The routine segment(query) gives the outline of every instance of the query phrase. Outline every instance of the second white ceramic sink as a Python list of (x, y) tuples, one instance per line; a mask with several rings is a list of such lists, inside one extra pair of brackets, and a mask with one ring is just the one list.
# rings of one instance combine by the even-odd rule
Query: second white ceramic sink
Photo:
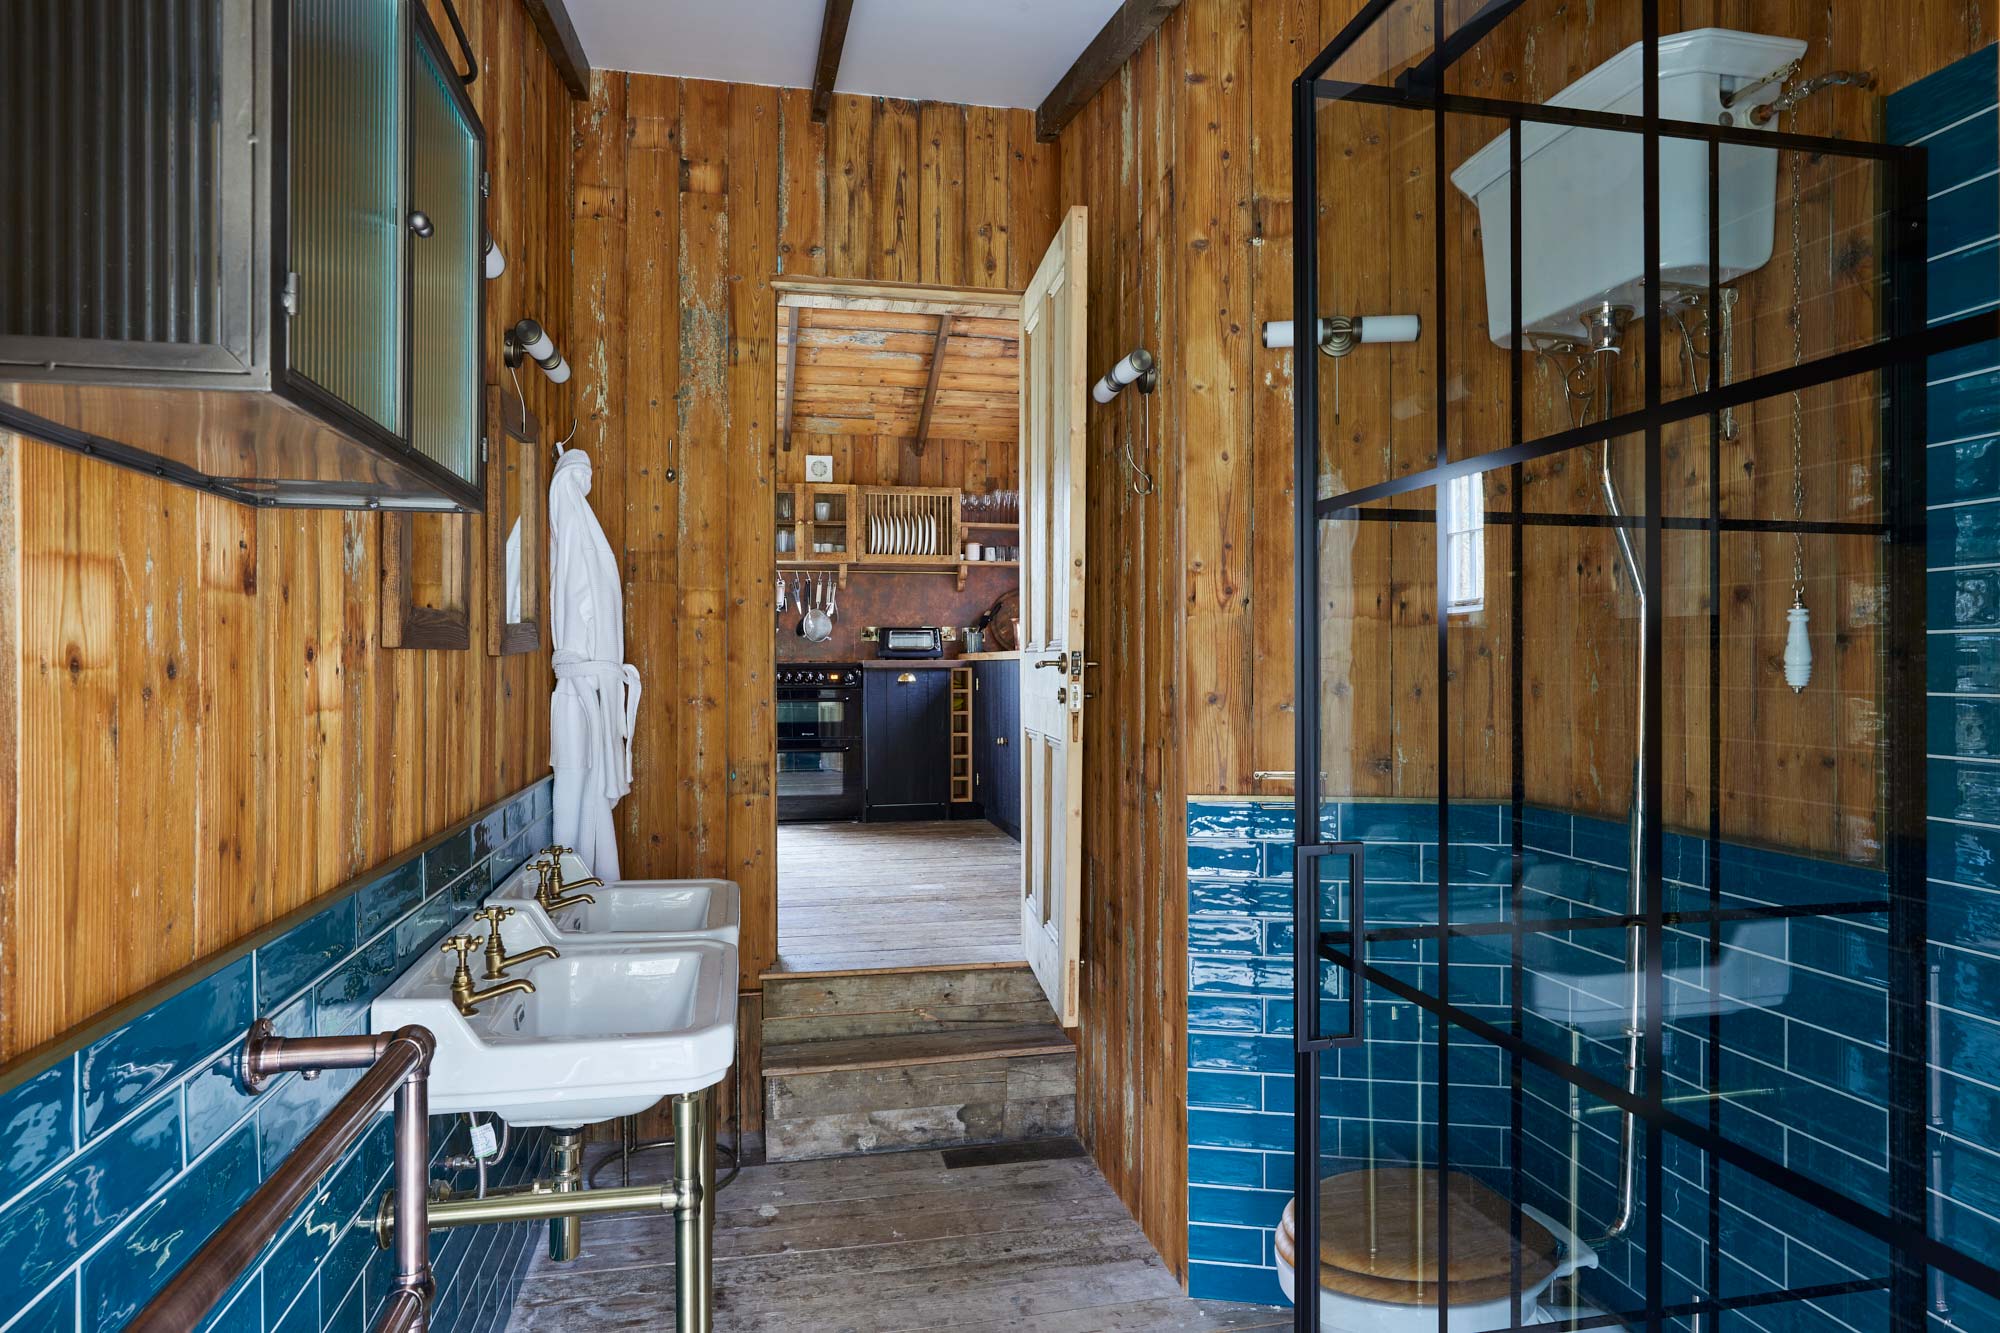
[[(735, 945), (739, 936), (740, 896), (736, 882), (720, 879), (621, 880), (577, 890), (593, 899), (546, 912), (536, 900), (538, 856), (506, 878), (487, 901), (512, 907), (536, 929), (542, 941), (559, 945), (587, 943), (647, 944), (675, 939), (708, 938)], [(574, 853), (563, 856), (564, 881), (574, 883), (590, 877), (589, 869)]]
[[(491, 1111), (514, 1125), (577, 1127), (646, 1110), (664, 1097), (708, 1087), (723, 1078), (734, 1056), (737, 964), (735, 947), (714, 940), (686, 940), (670, 945), (621, 948), (590, 947), (509, 968), (509, 977), (532, 981), (534, 988), (478, 1001), (473, 1015), (462, 1015), (449, 994), (457, 955), (434, 952), (409, 969), (371, 1007), (371, 1027), (381, 1033), (415, 1022), (431, 1029), (438, 1042), (429, 1077), (432, 1112)], [(482, 977), (483, 960), (475, 948), (470, 963), (478, 990), (500, 984)], [(468, 921), (457, 932), (479, 933)]]

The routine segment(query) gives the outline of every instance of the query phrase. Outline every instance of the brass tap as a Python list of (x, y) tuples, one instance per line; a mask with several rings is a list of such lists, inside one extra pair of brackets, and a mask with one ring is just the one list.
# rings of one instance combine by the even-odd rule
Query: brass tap
[(485, 990), (475, 990), (468, 963), (468, 955), (478, 942), (471, 934), (451, 936), (443, 942), (442, 951), (448, 953), (456, 951), (459, 955), (456, 969), (451, 985), (451, 997), (462, 1016), (471, 1016), (477, 1012), (477, 1005), (487, 1000), (514, 992), (531, 993), (535, 991), (534, 982), (524, 978), (509, 979)]
[(508, 967), (541, 958), (556, 958), (560, 956), (555, 947), (544, 945), (511, 955), (506, 953), (500, 930), (500, 922), (516, 913), (515, 908), (493, 905), (474, 912), (474, 918), (487, 922), (489, 931), (485, 944), (485, 979), (503, 978)]
[[(594, 896), (586, 893), (566, 893), (559, 862), (544, 862), (537, 865), (539, 877), (536, 899), (547, 913), (578, 903), (595, 903)], [(575, 887), (602, 886), (602, 879), (594, 876), (576, 882)]]

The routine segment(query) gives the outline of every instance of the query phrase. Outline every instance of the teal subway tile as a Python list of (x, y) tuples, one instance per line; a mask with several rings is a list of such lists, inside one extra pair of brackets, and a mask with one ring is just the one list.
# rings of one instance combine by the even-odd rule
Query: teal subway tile
[(1288, 801), (1261, 801), (1253, 804), (1253, 838), (1270, 841), (1294, 841), (1296, 828), (1296, 809), (1294, 804)]
[[(75, 1275), (67, 1275), (47, 1290), (8, 1328), (7, 1333), (74, 1333), (76, 1322), (77, 1285)], [(5, 1317), (5, 1311), (0, 1311), (0, 1317)]]
[[(1931, 322), (1989, 309), (2000, 296), (2000, 242), (1989, 241), (1934, 260), (1928, 266)], [(1993, 430), (2000, 422), (2000, 406), (1993, 389), (1993, 376), (1931, 385), (1927, 393), (1927, 428), (1932, 439), (1950, 439)]]
[(399, 922), (392, 933), (399, 974), (439, 942), (452, 926), (462, 920), (467, 913), (462, 912), (449, 894), (439, 894), (427, 898), (421, 907)]
[(1245, 800), (1190, 799), (1187, 804), (1187, 835), (1189, 839), (1217, 839), (1232, 840), (1252, 837), (1256, 829), (1256, 803)]
[(1966, 763), (1943, 759), (1931, 759), (1927, 764), (1929, 808), (1932, 815), (1985, 823), (2000, 823), (2000, 763)]
[(246, 1125), (221, 1143), (142, 1209), (111, 1243), (87, 1260), (82, 1270), (85, 1331), (105, 1333), (123, 1327), (171, 1278), (260, 1184), (255, 1127)]
[(2000, 625), (2000, 569), (1980, 568), (1976, 569), (1947, 571), (1934, 574), (1927, 581), (1928, 618), (1931, 628), (1989, 629)]
[[(243, 1088), (238, 1075), (238, 1047), (232, 1047), (187, 1078), (183, 1084), (189, 1157), (198, 1156), (248, 1114), (259, 1098)], [(300, 997), (272, 1016), (275, 1031), (282, 1036), (299, 1037), (315, 1035), (311, 995)]]
[(472, 866), (473, 861), (471, 831), (467, 829), (452, 833), (423, 854), (426, 893), (435, 893), (448, 886)]
[(0, 1199), (6, 1198), (44, 1170), (75, 1149), (76, 1067), (73, 1058), (67, 1058), (0, 1097)]
[[(1932, 699), (1927, 712), (1928, 753), (1970, 758), (2000, 759), (2000, 700), (1982, 698)], [(1993, 518), (2000, 526), (2000, 505), (1993, 508)]]
[(1191, 1186), (1187, 1195), (1190, 1222), (1257, 1227), (1276, 1227), (1291, 1196), (1288, 1192), (1271, 1190), (1232, 1189), (1204, 1186)]
[(1266, 841), (1261, 844), (1264, 850), (1264, 863), (1261, 873), (1264, 877), (1289, 880), (1294, 875), (1295, 846), (1292, 842)]
[(471, 826), (470, 833), (471, 843), (470, 856), (475, 861), (487, 858), (505, 842), (504, 811), (495, 811)]
[(264, 1096), (256, 1111), (263, 1171), (267, 1179), (318, 1121), (323, 1118), (359, 1076), (359, 1070), (328, 1071), (315, 1079), (294, 1078), (276, 1087)]
[(1287, 991), (1291, 989), (1292, 975), (1289, 959), (1206, 957), (1194, 956), (1189, 961), (1189, 986), (1191, 992), (1212, 993), (1245, 993)]
[[(364, 1285), (357, 1277), (344, 1296), (337, 1298), (339, 1303), (331, 1314), (327, 1315), (321, 1333), (364, 1333), (368, 1326), (364, 1316), (366, 1297)], [(328, 1280), (322, 1277), (322, 1290), (331, 1289)]]
[[(2000, 497), (2000, 436), (1987, 435), (1946, 445), (1941, 444), (1927, 450), (1926, 465), (1927, 498), (1930, 505), (1947, 505)], [(1933, 511), (1929, 520), (1935, 524), (1942, 515)]]
[(319, 1285), (315, 1274), (302, 1289), (284, 1289), (269, 1281), (265, 1285), (265, 1326), (272, 1333), (321, 1333)]
[(1293, 1068), (1293, 1043), (1288, 1038), (1270, 1037), (1242, 1037), (1218, 1034), (1192, 1033), (1188, 1036), (1189, 1066), (1191, 1070), (1231, 1071), (1249, 1073), (1285, 1073)]
[(1192, 1222), (1189, 1227), (1189, 1259), (1199, 1261), (1211, 1261), (1247, 1265), (1260, 1265), (1264, 1257), (1264, 1231), (1250, 1227), (1210, 1225)]
[(315, 987), (312, 998), (317, 1032), (321, 1035), (345, 1035), (364, 1028), (372, 1000), (386, 990), (402, 970), (394, 936), (386, 935), (357, 952)]
[(261, 1014), (275, 1007), (348, 955), (356, 945), (356, 903), (351, 895), (330, 906), (256, 951), (257, 984), (256, 1007)]
[[(1992, 434), (2000, 429), (2000, 370), (1964, 374), (1924, 387), (1924, 427), (1933, 440), (1963, 440), (1975, 434)], [(1953, 298), (1947, 302), (1932, 301), (1932, 319), (1947, 313), (1950, 308), (1967, 308), (1995, 300), (2000, 279), (2000, 244), (1983, 244), (1932, 266), (1932, 292), (1949, 289)], [(1932, 626), (1949, 623), (1932, 616)]]
[(1418, 843), (1439, 841), (1439, 819), (1436, 803), (1391, 801), (1387, 802), (1343, 802), (1338, 805), (1337, 819), (1345, 840), (1371, 842)]
[(1291, 1115), (1211, 1110), (1196, 1108), (1188, 1112), (1190, 1142), (1199, 1146), (1291, 1151), (1293, 1144), (1293, 1127)]
[(1196, 1262), (1189, 1263), (1188, 1292), (1195, 1299), (1274, 1306), (1286, 1304), (1275, 1269)]
[(128, 1112), (153, 1092), (189, 1070), (232, 1039), (242, 1037), (254, 1017), (251, 958), (246, 956), (195, 982), (80, 1053), (82, 1134), (86, 1142)]
[(413, 858), (397, 869), (360, 890), (358, 896), (359, 938), (365, 940), (374, 935), (416, 906), (425, 896), (422, 859)]
[(1190, 842), (1187, 849), (1187, 865), (1189, 878), (1220, 879), (1249, 879), (1260, 875), (1262, 867), (1262, 844), (1246, 839)]
[[(1945, 822), (1933, 819), (1926, 828), (1927, 873), (1933, 878), (2000, 890), (2000, 829)], [(1933, 935), (1947, 940), (1954, 937)]]
[(1191, 954), (1258, 955), (1263, 952), (1262, 921), (1251, 917), (1229, 918), (1190, 916), (1187, 929), (1187, 948)]
[(1187, 1088), (1187, 1105), (1219, 1109), (1264, 1110), (1262, 1079), (1254, 1074), (1230, 1073), (1191, 1069), (1188, 1075)]
[(1264, 1001), (1253, 997), (1235, 997), (1190, 995), (1188, 999), (1188, 1028), (1192, 1030), (1238, 1033), (1264, 1033)]
[[(392, 1156), (391, 1121), (382, 1117), (333, 1172), (321, 1180), (313, 1195), (302, 1205), (263, 1265), (267, 1280), (283, 1291), (301, 1287), (310, 1275), (319, 1270), (343, 1239), (354, 1233), (353, 1221), (371, 1211)], [(349, 1262), (336, 1271), (335, 1288), (342, 1291), (360, 1271), (360, 1264)], [(350, 1250), (345, 1253), (348, 1260), (365, 1257)]]
[(1931, 960), (1935, 969), (1936, 1003), (2000, 1023), (2000, 952), (1995, 952), (1990, 937), (1979, 952), (1969, 948), (1931, 948)]
[(535, 815), (535, 798), (533, 792), (523, 792), (502, 809), (502, 836), (510, 839), (528, 827)]
[(1265, 1177), (1265, 1156), (1262, 1152), (1204, 1147), (1189, 1147), (1187, 1161), (1189, 1183), (1197, 1184), (1243, 1187), (1257, 1187), (1263, 1184)]
[(1971, 115), (1991, 109), (1995, 102), (1996, 46), (1990, 45), (1943, 68), (1885, 99), (1885, 141), (1902, 144), (1913, 143)]
[(1932, 634), (1927, 637), (1927, 687), (1934, 693), (2000, 693), (2000, 634)]
[(178, 1095), (162, 1098), (91, 1145), (0, 1214), (0, 1309), (20, 1309), (55, 1275), (145, 1203), (149, 1196), (166, 1184), (181, 1169), (181, 1117)]
[(463, 874), (444, 890), (440, 897), (450, 902), (459, 915), (467, 914), (476, 909), (491, 891), (490, 864), (483, 861), (474, 864), (467, 873)]

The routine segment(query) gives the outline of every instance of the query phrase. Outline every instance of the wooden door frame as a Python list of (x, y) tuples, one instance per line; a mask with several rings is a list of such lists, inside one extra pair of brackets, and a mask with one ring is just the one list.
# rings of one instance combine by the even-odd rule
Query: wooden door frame
[(770, 283), (779, 308), (826, 309), (836, 310), (859, 309), (896, 313), (961, 316), (971, 318), (1019, 318), (1024, 290), (960, 287), (888, 281), (859, 281), (804, 275), (774, 275)]

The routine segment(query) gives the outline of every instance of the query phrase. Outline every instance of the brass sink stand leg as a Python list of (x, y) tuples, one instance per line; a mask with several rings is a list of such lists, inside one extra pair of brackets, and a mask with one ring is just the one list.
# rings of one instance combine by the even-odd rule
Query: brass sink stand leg
[(714, 1220), (713, 1088), (673, 1097), (676, 1187), (682, 1202), (676, 1213), (676, 1333), (712, 1333), (712, 1251)]
[[(575, 1192), (583, 1188), (582, 1170), (583, 1138), (580, 1130), (566, 1129), (557, 1131), (554, 1141), (553, 1191), (558, 1194)], [(549, 1222), (548, 1255), (552, 1261), (567, 1262), (579, 1257), (581, 1248), (581, 1217), (577, 1215), (552, 1217)]]

